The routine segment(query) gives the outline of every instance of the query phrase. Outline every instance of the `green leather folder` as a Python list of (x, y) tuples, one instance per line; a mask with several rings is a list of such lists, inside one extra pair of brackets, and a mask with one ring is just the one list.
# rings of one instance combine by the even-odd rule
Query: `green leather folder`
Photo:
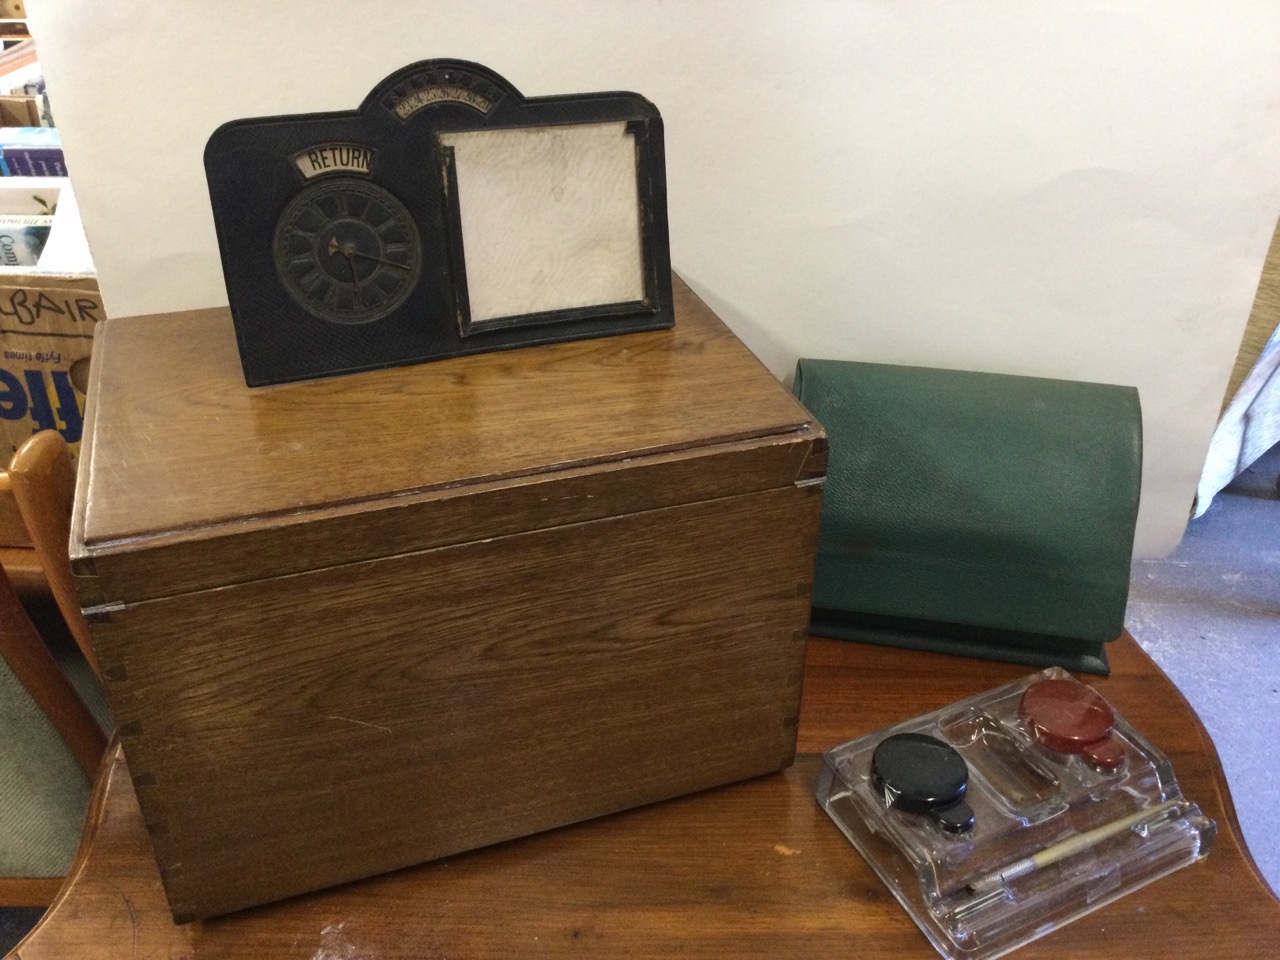
[(1108, 673), (1104, 644), (1119, 636), (1123, 628), (1141, 473), (1141, 411), (1135, 387), (858, 362), (801, 359), (796, 370), (794, 393), (828, 432), (830, 453), (816, 566), (811, 631), (814, 635), (872, 642), (1096, 673)]

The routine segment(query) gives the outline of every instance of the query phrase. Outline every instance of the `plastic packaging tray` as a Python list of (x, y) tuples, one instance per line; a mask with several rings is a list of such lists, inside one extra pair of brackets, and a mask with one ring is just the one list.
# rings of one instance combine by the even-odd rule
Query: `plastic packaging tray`
[[(952, 960), (992, 960), (1209, 854), (1217, 826), (1182, 796), (1168, 758), (1113, 710), (1100, 695), (1059, 668), (1052, 668), (989, 692), (835, 747), (827, 753), (816, 792), (818, 801), (890, 889), (939, 952)], [(958, 789), (962, 796), (928, 797), (930, 788), (952, 794)], [(958, 772), (962, 781), (967, 767), (967, 786), (947, 779)], [(939, 812), (924, 810), (934, 800), (945, 808)]]

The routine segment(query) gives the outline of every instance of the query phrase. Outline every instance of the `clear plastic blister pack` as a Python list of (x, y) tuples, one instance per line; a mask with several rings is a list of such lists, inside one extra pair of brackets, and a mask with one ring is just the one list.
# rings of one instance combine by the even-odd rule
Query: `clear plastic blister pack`
[(1052, 668), (989, 692), (835, 747), (826, 754), (816, 799), (891, 890), (940, 953), (951, 960), (992, 960), (1208, 854), (1217, 830), (1214, 823), (1183, 797), (1166, 756), (1119, 716), (1101, 695), (1059, 668)]

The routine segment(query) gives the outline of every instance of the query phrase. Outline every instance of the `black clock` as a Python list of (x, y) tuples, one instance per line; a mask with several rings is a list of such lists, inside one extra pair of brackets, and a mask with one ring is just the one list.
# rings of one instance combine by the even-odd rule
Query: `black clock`
[(663, 124), (655, 105), (633, 92), (526, 98), (504, 78), (477, 63), (428, 59), (387, 76), (354, 111), (235, 120), (217, 128), (207, 143), (204, 159), (227, 293), (247, 385), (260, 386), (570, 340), (667, 328), (674, 322), (668, 247)]
[(421, 271), (422, 253), (417, 229), (408, 210), (383, 187), (346, 177), (318, 182), (301, 190), (286, 207), (276, 227), (274, 251), (276, 268), (288, 293), (314, 317), (339, 323), (364, 323), (385, 317), (405, 302), (416, 287)]

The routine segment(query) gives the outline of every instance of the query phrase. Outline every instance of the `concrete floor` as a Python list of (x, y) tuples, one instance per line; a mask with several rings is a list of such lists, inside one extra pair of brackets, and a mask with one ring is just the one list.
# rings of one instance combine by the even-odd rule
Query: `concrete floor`
[(1166, 560), (1136, 562), (1133, 567), (1127, 621), (1131, 634), (1176, 684), (1199, 715), (1218, 749), (1248, 849), (1273, 890), (1280, 891), (1280, 678), (1280, 497), (1276, 485), (1280, 470), (1280, 448), (1273, 448), (1216, 498), (1205, 515), (1191, 521), (1180, 547)]

